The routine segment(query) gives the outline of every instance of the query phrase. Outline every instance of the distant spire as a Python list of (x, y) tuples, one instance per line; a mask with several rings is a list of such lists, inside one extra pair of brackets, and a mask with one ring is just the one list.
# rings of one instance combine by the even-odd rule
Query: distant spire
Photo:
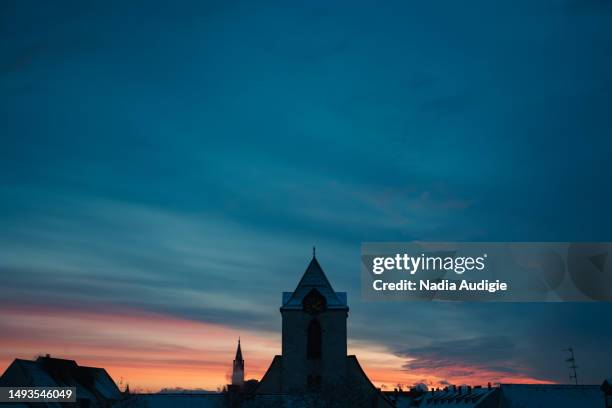
[(236, 356), (233, 362), (232, 379), (232, 385), (242, 387), (244, 383), (244, 361), (242, 356), (240, 338), (239, 336), (237, 349)]
[(312, 252), (313, 254), (313, 258), (317, 257), (316, 256), (316, 248), (313, 244)]
[(237, 361), (241, 361), (243, 360), (242, 356), (241, 347), (240, 338), (239, 336), (238, 343), (235, 360)]

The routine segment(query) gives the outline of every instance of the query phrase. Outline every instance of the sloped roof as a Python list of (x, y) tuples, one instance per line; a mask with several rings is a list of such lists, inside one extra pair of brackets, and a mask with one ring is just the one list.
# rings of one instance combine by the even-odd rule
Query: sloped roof
[(28, 360), (19, 359), (15, 359), (16, 364), (20, 365), (30, 382), (29, 386), (46, 387), (55, 387), (59, 385), (37, 362)]
[(435, 406), (439, 404), (445, 404), (448, 406), (459, 406), (467, 408), (473, 407), (476, 408), (482, 406), (490, 406), (489, 399), (495, 396), (498, 391), (498, 388), (475, 388), (462, 386), (456, 387), (447, 387), (442, 390), (425, 392), (421, 397), (417, 398), (420, 402), (417, 406), (422, 407), (426, 407)]
[(86, 371), (93, 377), (94, 381), (93, 387), (105, 398), (117, 400), (121, 398), (121, 393), (117, 386), (106, 370), (98, 367), (94, 367), (80, 366), (80, 369)]
[(19, 367), (24, 375), (24, 379), (14, 379), (3, 381), (26, 381), (22, 384), (7, 384), (14, 386), (29, 386), (44, 387), (75, 386), (77, 398), (84, 398), (92, 400), (96, 400), (100, 398), (110, 400), (116, 400), (121, 398), (121, 394), (113, 380), (103, 368), (80, 366), (73, 360), (53, 358), (49, 356), (45, 356), (33, 361), (20, 359), (16, 359), (6, 371), (2, 378), (14, 367)]
[(585, 408), (596, 408), (604, 406), (604, 395), (599, 386), (595, 385), (571, 385), (549, 384), (500, 384), (501, 396), (501, 402), (504, 407), (513, 408), (518, 408), (528, 406), (534, 406), (566, 408), (580, 407)]
[(346, 292), (335, 292), (317, 260), (316, 257), (313, 257), (296, 288), (293, 292), (283, 292), (283, 302), (281, 310), (301, 309), (303, 299), (309, 294), (311, 290), (315, 289), (325, 298), (328, 309), (344, 309), (348, 310)]

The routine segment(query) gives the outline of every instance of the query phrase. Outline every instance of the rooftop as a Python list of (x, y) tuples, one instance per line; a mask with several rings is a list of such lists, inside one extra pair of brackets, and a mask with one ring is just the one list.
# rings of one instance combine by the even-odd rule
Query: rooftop
[(283, 300), (281, 310), (301, 309), (303, 300), (314, 288), (325, 298), (328, 309), (343, 309), (348, 310), (346, 292), (335, 292), (316, 258), (314, 255), (311, 261), (298, 284), (296, 288), (293, 292), (283, 292)]

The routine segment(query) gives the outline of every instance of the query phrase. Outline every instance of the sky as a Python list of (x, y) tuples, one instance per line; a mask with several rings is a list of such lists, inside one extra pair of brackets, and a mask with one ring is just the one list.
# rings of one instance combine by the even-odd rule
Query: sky
[(310, 260), (312, 246), (335, 290), (349, 292), (349, 352), (354, 354), (377, 386), (467, 384), (494, 382), (568, 382), (564, 348), (574, 346), (581, 382), (598, 384), (611, 375), (612, 303), (383, 303), (360, 299), (360, 242), (425, 240), (440, 241), (610, 241), (612, 184), (609, 158), (612, 147), (612, 4), (609, 0), (369, 2), (130, 1), (128, 2), (2, 1), (0, 11), (0, 371), (16, 357), (30, 359), (44, 353), (106, 368), (117, 382), (148, 391), (177, 387), (214, 389), (227, 383), (237, 339), (241, 336), (247, 378), (260, 378), (280, 348), (280, 292), (293, 290)]

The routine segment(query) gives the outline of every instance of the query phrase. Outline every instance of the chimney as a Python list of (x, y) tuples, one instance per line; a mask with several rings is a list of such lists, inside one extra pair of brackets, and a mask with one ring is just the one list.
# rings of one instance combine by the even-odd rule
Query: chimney
[(492, 387), (491, 382), (488, 382), (488, 388), (490, 391)]
[(468, 385), (467, 388), (467, 393), (470, 394), (471, 394), (472, 390), (472, 387)]

